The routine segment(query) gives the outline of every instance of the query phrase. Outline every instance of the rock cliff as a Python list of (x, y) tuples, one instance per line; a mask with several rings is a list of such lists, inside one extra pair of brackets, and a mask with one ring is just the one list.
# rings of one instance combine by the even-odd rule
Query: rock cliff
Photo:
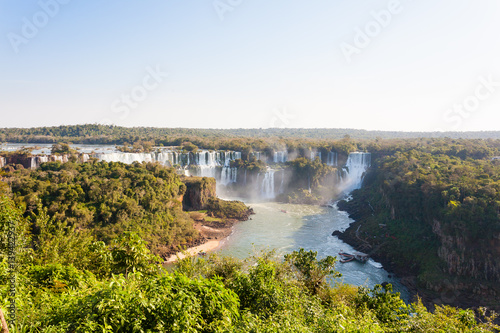
[(186, 191), (183, 197), (183, 209), (186, 211), (192, 211), (203, 210), (207, 209), (207, 205), (210, 198), (216, 198), (216, 182), (215, 178), (205, 177), (185, 177), (180, 180), (186, 185)]

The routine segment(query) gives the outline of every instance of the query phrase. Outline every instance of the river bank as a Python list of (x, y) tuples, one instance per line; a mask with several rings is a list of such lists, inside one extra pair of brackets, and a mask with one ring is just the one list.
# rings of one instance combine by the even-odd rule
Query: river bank
[[(411, 297), (412, 302), (420, 298), (425, 306), (430, 309), (437, 305), (449, 304), (450, 302), (453, 306), (466, 307), (471, 307), (475, 305), (472, 302), (465, 304), (462, 299), (459, 303), (455, 294), (452, 290), (444, 290), (437, 292), (418, 285), (418, 276), (419, 270), (415, 263), (409, 262), (407, 265), (395, 264), (398, 259), (397, 254), (387, 248), (389, 242), (381, 240), (384, 237), (392, 237), (388, 234), (384, 235), (375, 235), (365, 232), (363, 222), (372, 212), (370, 205), (361, 205), (354, 202), (347, 203), (339, 200), (338, 205), (338, 209), (347, 213), (354, 221), (344, 232), (336, 231), (332, 234), (356, 249), (369, 254), (371, 258), (381, 263), (386, 270), (398, 278), (402, 285), (406, 287)], [(381, 230), (384, 230), (384, 226), (380, 225)]]
[(194, 223), (194, 228), (200, 233), (200, 237), (193, 242), (187, 245), (185, 250), (181, 251), (177, 249), (172, 249), (164, 263), (171, 263), (186, 257), (186, 254), (191, 255), (213, 251), (219, 247), (221, 241), (226, 238), (231, 234), (234, 224), (239, 221), (235, 219), (229, 219), (224, 221), (210, 220), (206, 220), (204, 216)]
[[(399, 269), (394, 265), (392, 259), (380, 252), (374, 249), (367, 241), (360, 238), (360, 237), (356, 234), (363, 222), (355, 221), (343, 232), (337, 230), (332, 233), (332, 236), (336, 236), (342, 241), (350, 245), (357, 251), (369, 254), (370, 258), (381, 264), (384, 269), (388, 272), (390, 277), (398, 278), (401, 284), (406, 288), (410, 295), (410, 301), (416, 301), (417, 297), (421, 297), (424, 303), (429, 304), (433, 298), (421, 293), (417, 287), (417, 280), (416, 275), (410, 273)], [(354, 218), (351, 215), (350, 218)]]

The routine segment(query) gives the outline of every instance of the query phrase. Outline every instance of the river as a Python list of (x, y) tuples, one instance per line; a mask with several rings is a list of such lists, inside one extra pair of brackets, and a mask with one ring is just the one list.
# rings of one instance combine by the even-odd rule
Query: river
[[(339, 251), (354, 252), (353, 248), (336, 237), (331, 235), (334, 230), (344, 231), (353, 220), (336, 208), (324, 208), (306, 205), (283, 204), (264, 201), (260, 202), (247, 202), (257, 214), (252, 216), (252, 220), (236, 224), (231, 235), (221, 243), (219, 250), (221, 254), (244, 258), (252, 254), (253, 249), (276, 249), (281, 255), (301, 248), (317, 251), (319, 258), (337, 255)], [(71, 145), (81, 153), (96, 153), (101, 160), (129, 163), (146, 160), (173, 164), (182, 162), (195, 163), (204, 171), (210, 175), (214, 174), (217, 167), (225, 169), (235, 169), (229, 167), (229, 161), (240, 157), (241, 153), (221, 152), (201, 152), (194, 158), (177, 154), (172, 163), (170, 155), (159, 153), (134, 154), (117, 152), (116, 147), (111, 145)], [(341, 279), (345, 283), (372, 288), (376, 284), (387, 282), (391, 283), (396, 291), (400, 292), (403, 299), (408, 300), (409, 294), (405, 287), (396, 279), (383, 269), (382, 265), (370, 259), (367, 263), (351, 262), (343, 264), (338, 262), (336, 269), (343, 275)], [(355, 152), (349, 155), (346, 165), (346, 173), (341, 184), (346, 192), (361, 187), (363, 175), (370, 166), (370, 153)], [(50, 154), (50, 144), (14, 144), (0, 144), (0, 150), (12, 151), (25, 147), (35, 148), (32, 154)], [(267, 178), (263, 176), (262, 189), (256, 192), (261, 193), (261, 198), (274, 198), (276, 186), (264, 186)], [(328, 164), (337, 165), (336, 153), (328, 154)], [(230, 173), (222, 171), (218, 183), (226, 184), (222, 176)], [(283, 156), (275, 156), (275, 162), (283, 162)], [(274, 170), (265, 172), (274, 175)]]
[[(323, 258), (329, 255), (335, 256), (342, 250), (349, 252), (354, 252), (353, 248), (336, 237), (331, 235), (334, 230), (344, 231), (353, 220), (348, 217), (347, 213), (340, 211), (336, 208), (328, 208), (306, 205), (286, 204), (271, 202), (258, 202), (256, 203), (248, 203), (254, 210), (256, 214), (252, 216), (251, 220), (240, 222), (234, 226), (232, 234), (222, 242), (218, 250), (221, 255), (228, 255), (244, 259), (258, 250), (275, 249), (281, 255), (303, 248), (307, 250), (312, 250), (318, 252), (318, 258)], [(394, 291), (400, 292), (403, 299), (407, 302), (410, 297), (405, 287), (389, 273), (383, 269), (381, 264), (370, 259), (367, 263), (360, 263), (356, 261), (345, 263), (337, 263), (336, 270), (343, 274), (339, 281), (349, 284), (371, 288), (376, 284), (380, 284), (384, 282), (392, 283)]]

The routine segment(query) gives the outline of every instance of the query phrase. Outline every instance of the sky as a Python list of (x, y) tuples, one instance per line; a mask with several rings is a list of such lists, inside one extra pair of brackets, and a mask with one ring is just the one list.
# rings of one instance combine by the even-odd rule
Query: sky
[(120, 0), (0, 0), (0, 127), (30, 127), (95, 123), (134, 126), (209, 128), (351, 128), (373, 130), (421, 131), (465, 131), (500, 130), (500, 1), (496, 0), (358, 0)]

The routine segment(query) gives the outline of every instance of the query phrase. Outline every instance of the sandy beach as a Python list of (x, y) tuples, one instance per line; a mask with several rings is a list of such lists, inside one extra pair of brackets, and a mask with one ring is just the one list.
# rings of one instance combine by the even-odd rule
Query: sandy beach
[[(197, 254), (201, 251), (202, 252), (207, 252), (215, 250), (218, 246), (219, 246), (220, 242), (219, 240), (211, 240), (201, 245), (195, 247), (189, 248), (186, 251), (188, 254), (193, 256)], [(185, 254), (181, 252), (179, 252), (176, 254), (171, 256), (166, 262), (167, 263), (171, 263), (177, 261), (178, 259), (182, 259), (185, 258)]]
[[(230, 235), (232, 227), (236, 220), (227, 220), (223, 222), (215, 221), (209, 222), (203, 219), (194, 223), (195, 230), (198, 230), (201, 236), (201, 245), (199, 239), (197, 244), (190, 244), (195, 245), (188, 248), (185, 252), (192, 256), (196, 255), (200, 252), (208, 252), (213, 251), (219, 247), (221, 241)], [(171, 255), (165, 262), (166, 264), (175, 262), (179, 259), (182, 259), (186, 256), (180, 251)]]

